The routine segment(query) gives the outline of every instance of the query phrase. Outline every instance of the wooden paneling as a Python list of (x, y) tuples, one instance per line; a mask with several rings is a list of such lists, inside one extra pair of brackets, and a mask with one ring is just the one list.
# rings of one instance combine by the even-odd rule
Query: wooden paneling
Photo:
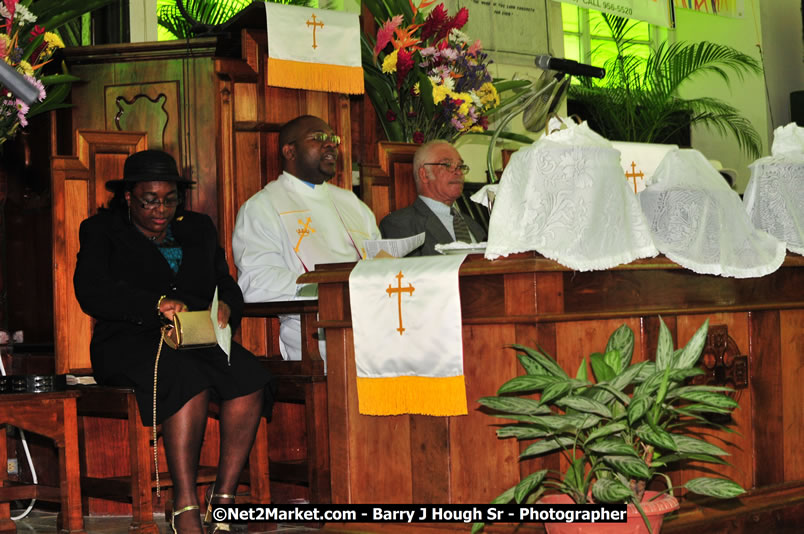
[(779, 314), (780, 326), (781, 367), (784, 371), (781, 377), (781, 409), (783, 414), (782, 425), (783, 433), (784, 481), (795, 481), (804, 479), (804, 455), (800, 446), (804, 441), (804, 389), (804, 320), (804, 312), (800, 310), (795, 311), (784, 311)]

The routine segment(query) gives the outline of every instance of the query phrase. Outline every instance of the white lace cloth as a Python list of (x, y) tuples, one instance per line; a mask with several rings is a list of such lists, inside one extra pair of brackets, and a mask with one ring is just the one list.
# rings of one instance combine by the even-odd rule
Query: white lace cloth
[(667, 154), (644, 191), (638, 195), (658, 250), (678, 264), (697, 273), (743, 278), (764, 276), (778, 269), (785, 257), (785, 245), (774, 237), (754, 227), (740, 203), (739, 197), (698, 150), (685, 149), (673, 151)]
[(794, 122), (784, 126), (778, 127), (774, 130), (773, 137), (774, 137), (771, 149), (771, 155), (776, 156), (787, 154), (800, 155), (804, 154), (804, 128), (800, 127)]
[(764, 230), (787, 244), (787, 249), (798, 254), (804, 254), (804, 149), (797, 155), (791, 153), (784, 155), (761, 158), (750, 165), (751, 177), (743, 198), (745, 209), (752, 223), (758, 228)]
[(657, 252), (637, 199), (623, 175), (619, 152), (611, 147), (611, 143), (588, 128), (585, 122), (551, 133), (533, 144), (514, 153), (501, 178), (490, 220), (486, 259), (492, 259), (518, 252), (535, 251), (568, 267), (580, 271), (607, 269), (639, 258), (655, 256)]

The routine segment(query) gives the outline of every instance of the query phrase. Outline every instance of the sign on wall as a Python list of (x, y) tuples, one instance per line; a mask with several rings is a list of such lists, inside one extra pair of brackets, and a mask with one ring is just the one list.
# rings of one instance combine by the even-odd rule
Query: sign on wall
[(674, 6), (672, 0), (553, 0), (559, 2), (573, 4), (578, 6), (632, 19), (644, 21), (656, 25), (671, 28), (675, 27)]
[(690, 9), (701, 12), (737, 18), (744, 18), (744, 0), (674, 0), (674, 4), (676, 8)]

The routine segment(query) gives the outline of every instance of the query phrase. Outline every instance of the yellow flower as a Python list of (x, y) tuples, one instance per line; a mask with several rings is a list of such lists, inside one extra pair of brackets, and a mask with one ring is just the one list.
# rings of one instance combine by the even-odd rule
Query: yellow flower
[(489, 82), (486, 82), (476, 91), (486, 109), (498, 106), (500, 102), (499, 94), (493, 84)]
[(474, 125), (476, 126), (473, 126), (467, 131), (472, 132), (482, 132), (484, 131), (483, 127), (479, 125)]
[(418, 81), (414, 86), (413, 88), (413, 92), (415, 95), (419, 95), (420, 93), (420, 86)]
[(446, 96), (452, 96), (452, 94), (447, 87), (441, 84), (433, 85), (433, 103), (437, 104), (443, 101)]
[(25, 60), (21, 60), (17, 66), (17, 70), (23, 74), (34, 77), (34, 71), (31, 65)]
[(453, 98), (463, 101), (459, 108), (458, 112), (466, 116), (469, 112), (470, 108), (472, 104), (472, 98), (471, 94), (467, 93), (456, 93)]
[(50, 32), (46, 32), (44, 35), (44, 39), (47, 44), (48, 48), (64, 48), (65, 46), (61, 38), (57, 34)]
[(382, 73), (392, 73), (396, 72), (397, 68), (397, 64), (398, 50), (394, 50), (391, 54), (389, 54), (384, 58), (382, 66)]

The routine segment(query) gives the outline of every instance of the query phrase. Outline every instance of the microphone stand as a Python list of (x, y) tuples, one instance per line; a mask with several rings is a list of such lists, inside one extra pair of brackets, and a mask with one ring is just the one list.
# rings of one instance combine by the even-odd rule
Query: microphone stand
[(526, 93), (520, 96), (517, 101), (512, 104), (513, 108), (502, 120), (498, 127), (495, 130), (492, 136), (486, 158), (487, 169), (491, 183), (497, 182), (493, 166), (493, 153), (497, 139), (500, 133), (513, 118), (527, 109), (535, 101), (558, 83), (559, 79), (553, 78), (549, 83), (534, 93)]

